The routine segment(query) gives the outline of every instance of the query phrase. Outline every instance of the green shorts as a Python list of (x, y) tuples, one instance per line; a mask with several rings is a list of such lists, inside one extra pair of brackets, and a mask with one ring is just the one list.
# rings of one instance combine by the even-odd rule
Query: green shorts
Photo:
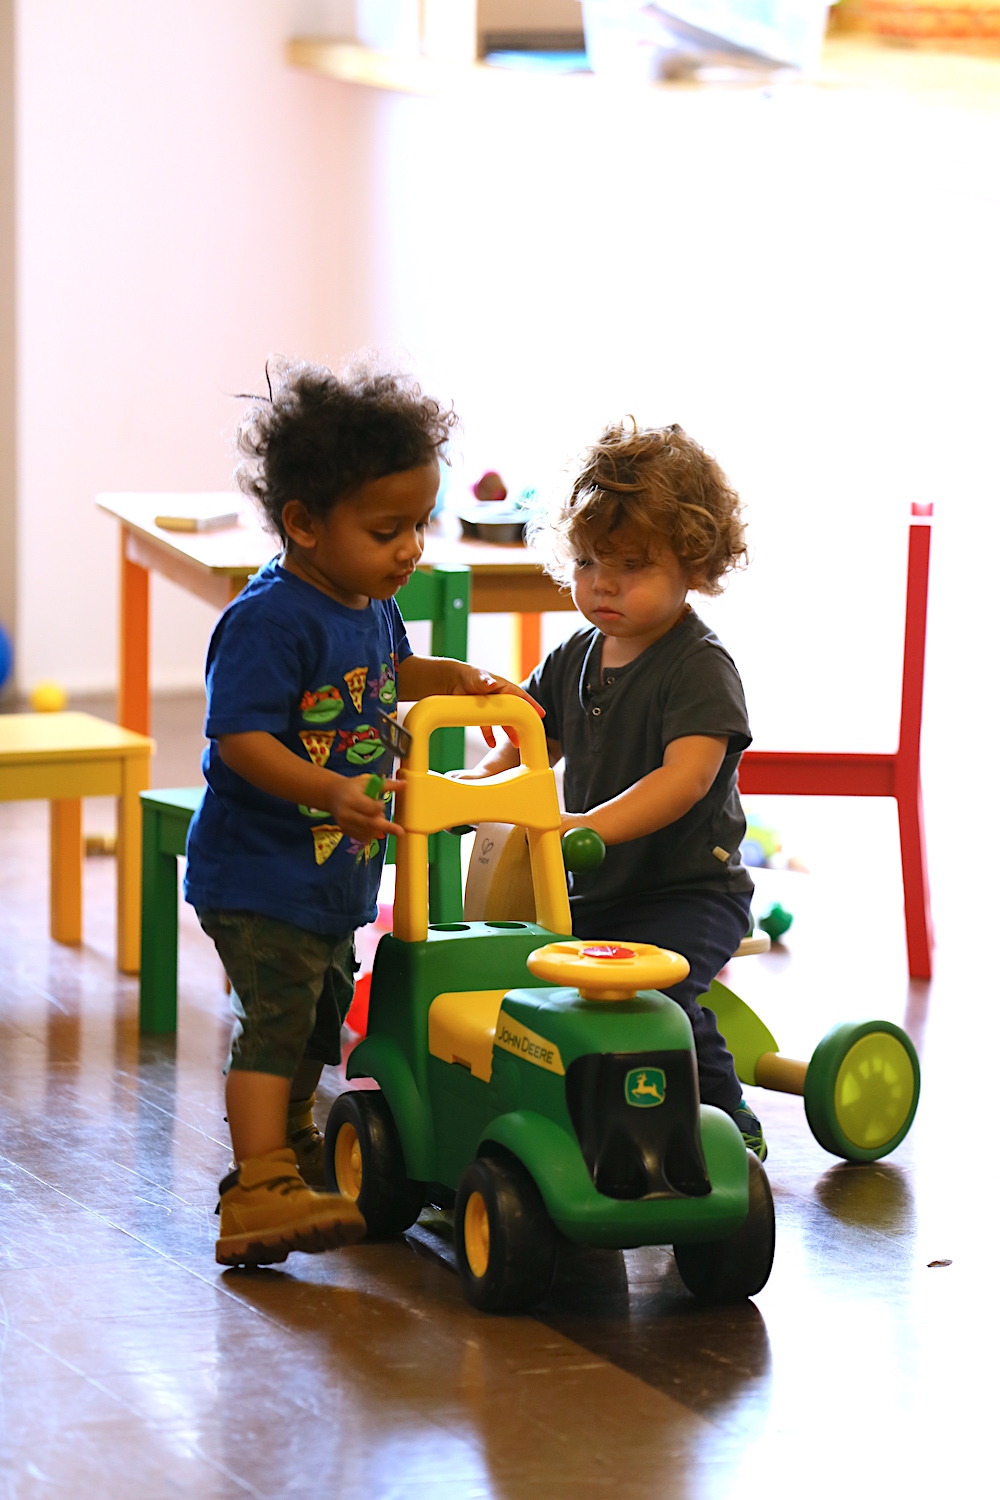
[(341, 1060), (340, 1031), (353, 997), (355, 969), (354, 934), (322, 936), (265, 915), (245, 911), (207, 910), (197, 912), (202, 927), (214, 942), (231, 985), (231, 1002), (235, 1020), (227, 1068), (271, 1074), (291, 1079), (303, 1058), (335, 1065)]

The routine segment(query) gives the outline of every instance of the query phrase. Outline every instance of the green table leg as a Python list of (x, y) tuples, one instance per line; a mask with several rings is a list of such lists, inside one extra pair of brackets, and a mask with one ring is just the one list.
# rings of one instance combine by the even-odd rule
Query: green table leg
[(140, 1033), (166, 1034), (176, 1032), (177, 1012), (177, 961), (178, 927), (177, 861), (175, 853), (164, 852), (160, 845), (160, 809), (143, 804), (143, 848), (139, 1022)]
[[(415, 573), (396, 598), (405, 621), (429, 619), (432, 623), (431, 654), (466, 661), (471, 576), (468, 568), (458, 567)], [(433, 923), (463, 920), (463, 900), (460, 838), (443, 832), (431, 836), (428, 842), (429, 883), (429, 920)], [(429, 764), (432, 771), (443, 772), (463, 767), (465, 730), (459, 727), (437, 729), (430, 738)], [(387, 839), (386, 863), (395, 863), (395, 838)]]
[[(470, 585), (470, 575), (466, 569), (442, 569), (435, 570), (442, 590), (441, 604), (432, 627), (432, 654), (466, 660)], [(444, 832), (432, 836), (429, 866), (429, 916), (431, 922), (455, 922), (463, 919), (463, 891), (461, 873), (461, 841), (459, 836)], [(433, 732), (429, 749), (429, 764), (432, 770), (443, 772), (464, 767), (465, 731), (463, 727), (450, 727)]]
[(432, 923), (449, 922), (459, 922), (463, 920), (463, 899), (461, 873), (461, 838), (445, 831), (433, 836), (429, 842), (435, 843), (434, 856), (429, 863), (429, 918)]

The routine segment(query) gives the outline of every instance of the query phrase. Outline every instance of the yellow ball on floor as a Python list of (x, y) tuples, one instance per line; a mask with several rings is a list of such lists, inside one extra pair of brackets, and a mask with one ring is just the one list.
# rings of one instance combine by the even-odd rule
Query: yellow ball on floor
[(58, 682), (46, 680), (38, 683), (31, 692), (29, 702), (33, 711), (41, 713), (58, 712), (65, 709), (67, 702), (67, 695), (65, 690)]

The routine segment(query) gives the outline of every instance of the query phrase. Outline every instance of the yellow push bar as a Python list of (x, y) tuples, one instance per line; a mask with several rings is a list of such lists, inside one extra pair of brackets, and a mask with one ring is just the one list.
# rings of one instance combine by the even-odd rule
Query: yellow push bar
[[(440, 696), (423, 699), (409, 711), (405, 727), (412, 737), (411, 748), (398, 773), (406, 788), (397, 794), (394, 821), (405, 830), (397, 841), (393, 934), (410, 943), (426, 940), (428, 903), (427, 840), (429, 835), (466, 822), (508, 822), (527, 829), (537, 922), (555, 934), (570, 934), (572, 929), (560, 841), (560, 814), (554, 774), (549, 766), (544, 726), (537, 712), (523, 699), (504, 694), (485, 696)], [(508, 725), (517, 732), (522, 765), (497, 776), (470, 783), (457, 782), (429, 770), (429, 739), (437, 728)]]

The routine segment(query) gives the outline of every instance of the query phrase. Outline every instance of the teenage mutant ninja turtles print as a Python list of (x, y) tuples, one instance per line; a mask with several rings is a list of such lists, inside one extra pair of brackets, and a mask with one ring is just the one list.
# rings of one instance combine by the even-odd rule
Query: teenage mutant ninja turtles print
[(360, 666), (344, 673), (344, 681), (356, 710), (360, 713), (362, 705), (364, 690), (368, 674), (368, 666)]
[[(375, 913), (385, 841), (353, 839), (338, 825), (322, 772), (362, 778), (361, 791), (373, 772), (390, 775), (392, 761), (378, 740), (379, 709), (392, 714), (396, 705), (399, 663), (411, 654), (396, 601), (372, 599), (363, 609), (348, 608), (286, 570), (278, 560), (264, 566), (222, 616), (213, 635), (207, 663), (206, 796), (192, 826), (184, 890), (196, 908), (247, 910), (273, 916), (318, 933), (343, 933), (371, 921)], [(299, 806), (254, 786), (225, 765), (218, 745), (227, 735), (268, 732), (309, 767), (316, 783)]]
[(343, 698), (339, 690), (331, 684), (326, 684), (314, 690), (306, 690), (300, 702), (300, 710), (304, 719), (310, 724), (327, 723), (336, 719), (342, 713), (344, 706)]
[(366, 724), (360, 724), (353, 729), (340, 731), (337, 736), (337, 750), (343, 753), (348, 763), (355, 765), (369, 765), (386, 753), (376, 728)]
[(382, 662), (380, 675), (369, 684), (369, 689), (372, 695), (384, 709), (389, 710), (397, 702), (397, 692), (393, 667), (388, 663)]
[(317, 865), (323, 865), (330, 857), (338, 847), (343, 837), (343, 832), (338, 826), (330, 824), (314, 826), (310, 829), (314, 844), (315, 861)]

